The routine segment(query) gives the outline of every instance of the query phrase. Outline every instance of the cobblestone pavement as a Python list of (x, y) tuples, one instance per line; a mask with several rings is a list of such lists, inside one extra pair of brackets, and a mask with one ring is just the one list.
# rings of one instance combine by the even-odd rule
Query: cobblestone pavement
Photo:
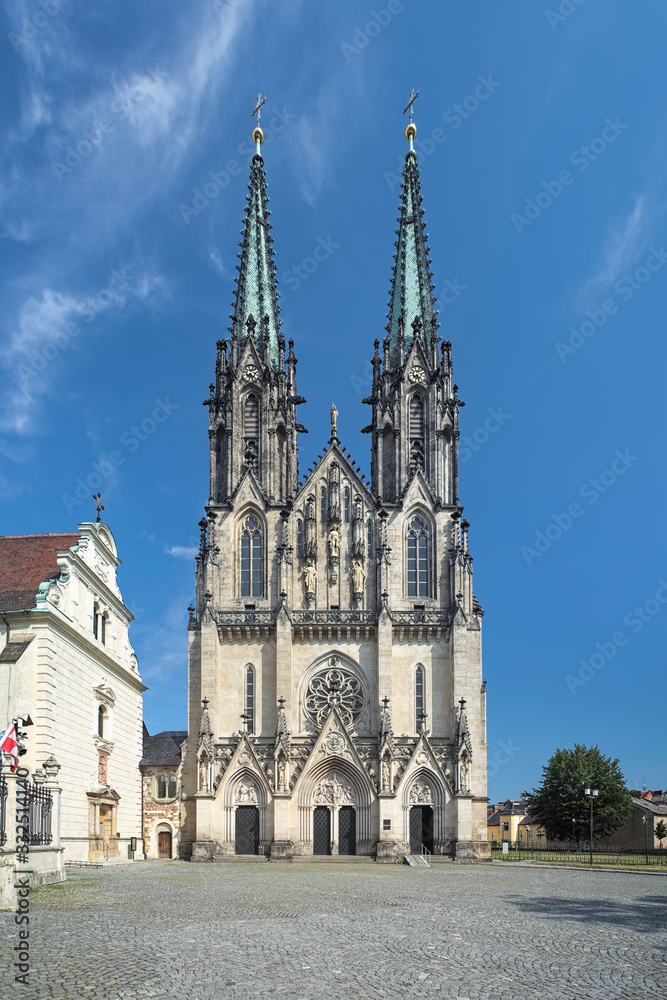
[(443, 865), (429, 869), (369, 864), (348, 865), (192, 864), (181, 862), (146, 862), (71, 875), (65, 884), (43, 887), (31, 893), (30, 986), (13, 984), (11, 949), (19, 942), (13, 914), (1, 913), (0, 996), (70, 1000), (172, 1000), (287, 998), (291, 1000), (347, 1000), (407, 997), (470, 1000), (526, 1000), (530, 998), (592, 998), (642, 1000), (667, 996), (665, 953), (667, 879), (645, 875), (504, 866), (500, 863), (481, 866)]

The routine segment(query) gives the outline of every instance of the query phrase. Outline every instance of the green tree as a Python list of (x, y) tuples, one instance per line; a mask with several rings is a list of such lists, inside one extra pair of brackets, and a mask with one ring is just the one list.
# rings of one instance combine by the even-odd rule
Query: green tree
[(575, 744), (574, 749), (557, 749), (543, 769), (541, 786), (531, 792), (525, 792), (531, 816), (545, 828), (549, 839), (570, 840), (574, 836), (577, 841), (588, 840), (590, 833), (590, 803), (584, 793), (585, 786), (599, 790), (593, 809), (593, 834), (595, 839), (608, 835), (624, 823), (632, 813), (633, 804), (617, 759), (604, 756), (598, 748)]
[(663, 820), (661, 820), (656, 823), (654, 833), (658, 837), (660, 849), (662, 849), (662, 840), (667, 837), (667, 823)]

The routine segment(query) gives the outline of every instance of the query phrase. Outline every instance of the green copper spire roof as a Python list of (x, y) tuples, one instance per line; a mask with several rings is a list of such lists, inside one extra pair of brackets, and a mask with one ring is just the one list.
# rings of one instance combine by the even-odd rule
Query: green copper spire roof
[[(412, 345), (416, 330), (424, 348), (427, 359), (431, 356), (431, 341), (436, 335), (437, 325), (428, 247), (421, 206), (420, 183), (416, 155), (412, 146), (417, 127), (411, 123), (406, 130), (410, 148), (407, 154), (403, 174), (399, 223), (390, 296), (387, 331), (389, 339), (389, 354), (392, 369), (396, 370), (403, 362)], [(400, 350), (401, 324), (403, 328), (404, 344), (403, 357)], [(415, 328), (415, 318), (419, 322)]]
[(251, 336), (263, 357), (268, 346), (270, 366), (277, 370), (279, 359), (279, 346), (280, 324), (276, 275), (270, 224), (264, 163), (260, 150), (263, 137), (261, 129), (257, 128), (253, 134), (257, 151), (253, 157), (251, 167), (241, 249), (231, 330), (238, 336), (240, 352)]

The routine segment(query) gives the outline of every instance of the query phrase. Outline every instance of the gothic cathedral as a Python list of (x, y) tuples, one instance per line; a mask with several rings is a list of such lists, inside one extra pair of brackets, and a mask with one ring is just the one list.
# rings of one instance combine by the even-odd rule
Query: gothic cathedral
[(400, 862), (406, 854), (446, 855), (465, 862), (489, 857), (486, 835), (486, 695), (481, 663), (481, 608), (473, 592), (467, 521), (462, 518), (458, 477), (459, 400), (452, 373), (451, 344), (439, 338), (414, 139), (417, 126), (409, 124), (386, 337), (375, 343), (370, 411), (371, 480), (369, 485), (339, 439), (335, 406), (331, 411), (331, 435), (323, 455), (301, 479), (298, 470), (299, 405), (293, 344), (282, 337), (261, 132), (256, 127), (230, 338), (218, 342), (214, 379), (209, 394), (210, 494), (203, 519), (196, 575), (196, 607), (190, 608), (188, 741), (184, 765), (184, 855), (198, 861), (257, 854), (280, 861), (315, 855), (364, 855), (380, 862)]

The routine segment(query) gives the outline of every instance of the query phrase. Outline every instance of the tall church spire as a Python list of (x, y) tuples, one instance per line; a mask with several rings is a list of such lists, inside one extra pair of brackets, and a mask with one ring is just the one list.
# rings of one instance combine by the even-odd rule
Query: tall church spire
[(410, 147), (406, 156), (402, 182), (400, 212), (390, 296), (387, 330), (389, 342), (389, 357), (392, 370), (398, 369), (403, 363), (416, 336), (420, 339), (427, 359), (431, 357), (437, 336), (437, 322), (426, 230), (424, 226), (419, 174), (414, 144), (417, 128), (411, 119), (404, 133)]
[(277, 370), (279, 363), (279, 353), (280, 321), (273, 246), (269, 216), (265, 169), (261, 149), (264, 138), (263, 132), (258, 123), (253, 133), (256, 151), (252, 159), (240, 254), (240, 263), (237, 267), (236, 291), (231, 325), (232, 343), (236, 339), (239, 355), (249, 339), (253, 339), (262, 358), (267, 358), (270, 368)]
[[(265, 504), (281, 506), (294, 494), (298, 479), (297, 456), (297, 433), (306, 430), (296, 419), (296, 407), (305, 401), (296, 391), (296, 360), (291, 339), (287, 345), (280, 328), (278, 298), (264, 166), (261, 148), (264, 136), (258, 121), (252, 135), (256, 150), (252, 160), (231, 330), (231, 341), (218, 340), (214, 383), (209, 386), (209, 396), (204, 402), (209, 408), (210, 469), (210, 505), (230, 505), (244, 477), (249, 473), (262, 492)], [(263, 102), (260, 97), (254, 113), (258, 115)]]

